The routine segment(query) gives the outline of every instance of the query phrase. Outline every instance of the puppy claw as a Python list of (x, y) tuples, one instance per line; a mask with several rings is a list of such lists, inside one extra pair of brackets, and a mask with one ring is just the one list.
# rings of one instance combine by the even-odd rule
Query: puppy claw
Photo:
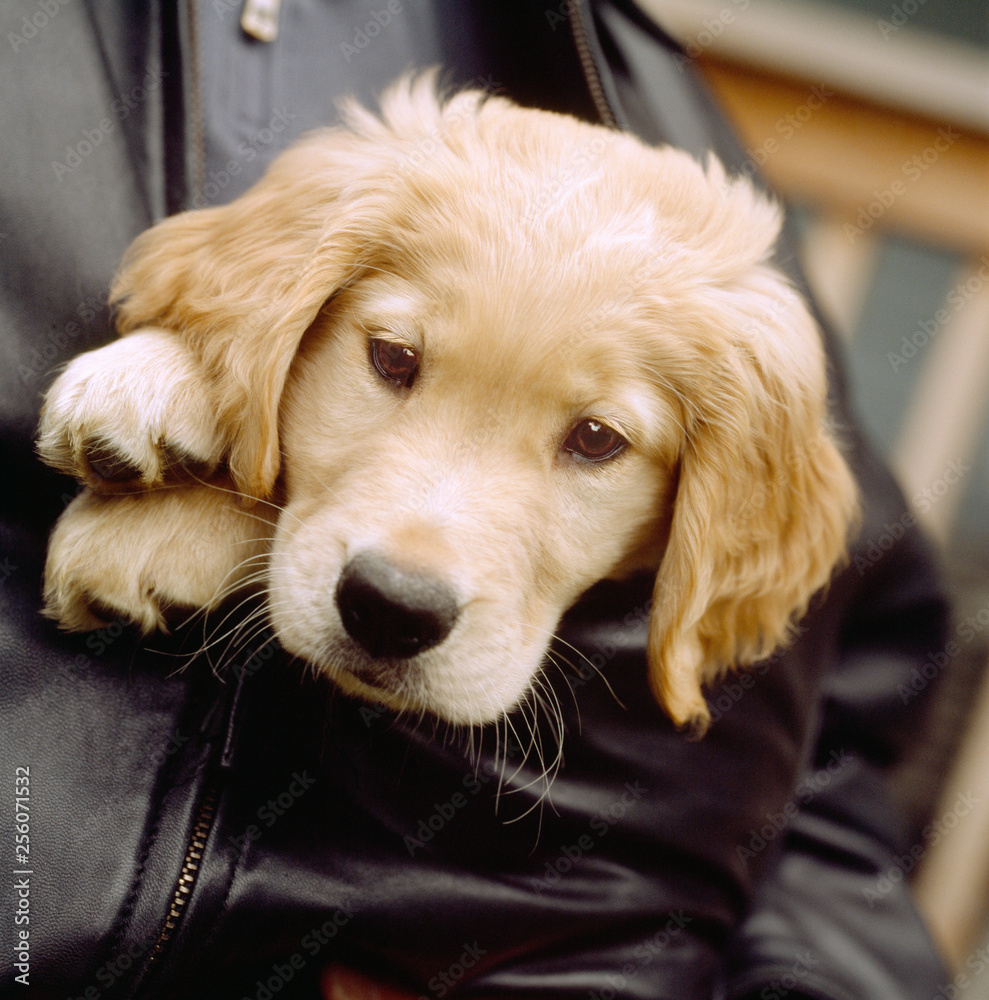
[(99, 480), (106, 483), (127, 483), (140, 480), (142, 474), (141, 469), (118, 451), (112, 443), (104, 439), (98, 439), (83, 445), (83, 451), (86, 463)]
[(115, 623), (131, 623), (145, 633), (166, 629), (168, 623), (192, 609), (209, 609), (238, 589), (257, 569), (267, 550), (271, 527), (263, 512), (244, 513), (227, 491), (196, 485), (130, 494), (102, 495), (88, 489), (79, 494), (61, 515), (52, 532), (45, 571), (44, 614), (69, 631), (85, 631)]
[(224, 445), (198, 364), (176, 335), (161, 330), (145, 329), (75, 358), (47, 392), (37, 444), (42, 459), (58, 470), (71, 474), (99, 493), (152, 488), (168, 482), (210, 477), (224, 458)]

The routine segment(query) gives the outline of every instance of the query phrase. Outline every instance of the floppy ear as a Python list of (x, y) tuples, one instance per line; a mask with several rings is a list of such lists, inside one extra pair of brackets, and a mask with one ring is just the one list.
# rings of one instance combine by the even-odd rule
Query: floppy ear
[(179, 214), (143, 233), (131, 246), (111, 293), (122, 335), (150, 324), (182, 335), (203, 363), (214, 396), (219, 422), (229, 441), (228, 466), (237, 485), (248, 494), (264, 496), (271, 492), (279, 468), (278, 407), (288, 371), (300, 340), (328, 298), (374, 259), (373, 247), (387, 246), (399, 212), (397, 192), (403, 167), (427, 158), (449, 127), (470, 119), (485, 100), (481, 91), (467, 91), (444, 103), (437, 89), (438, 69), (401, 78), (382, 95), (380, 118), (349, 101), (340, 106), (344, 126), (314, 131), (280, 155), (254, 187), (230, 205)]
[(837, 447), (827, 421), (825, 364), (819, 333), (803, 301), (777, 272), (759, 263), (718, 289), (704, 291), (704, 312), (686, 320), (689, 351), (668, 377), (684, 406), (684, 436), (669, 542), (656, 580), (649, 641), (651, 682), (658, 699), (675, 721), (703, 731), (711, 718), (701, 688), (730, 666), (752, 664), (792, 638), (795, 623), (842, 557), (857, 507), (855, 482)]
[(182, 336), (202, 363), (221, 428), (227, 439), (229, 469), (238, 487), (250, 495), (269, 495), (279, 470), (278, 405), (291, 361), (301, 338), (325, 302), (359, 267), (370, 233), (380, 232), (386, 185), (362, 184), (386, 170), (387, 154), (344, 129), (328, 129), (312, 135), (280, 156), (256, 186), (228, 206), (189, 211), (167, 219), (138, 237), (129, 250), (110, 295), (118, 311), (118, 330), (124, 334), (152, 324)]

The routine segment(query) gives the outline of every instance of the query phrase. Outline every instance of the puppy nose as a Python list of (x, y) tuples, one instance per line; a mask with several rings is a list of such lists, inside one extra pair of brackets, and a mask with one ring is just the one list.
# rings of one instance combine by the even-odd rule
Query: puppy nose
[(343, 570), (336, 591), (337, 606), (346, 632), (375, 658), (409, 658), (442, 642), (452, 630), (458, 615), (458, 605), (452, 590), (443, 582), (425, 574), (403, 570), (378, 553), (358, 553)]

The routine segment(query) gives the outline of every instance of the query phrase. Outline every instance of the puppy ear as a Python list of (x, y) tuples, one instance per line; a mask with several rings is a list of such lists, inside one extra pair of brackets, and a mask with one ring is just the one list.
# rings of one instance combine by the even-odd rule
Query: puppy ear
[(704, 314), (684, 317), (689, 356), (680, 351), (678, 376), (670, 380), (682, 404), (685, 435), (679, 466), (679, 479), (668, 545), (656, 580), (649, 641), (651, 682), (658, 699), (676, 723), (703, 731), (711, 720), (701, 687), (729, 667), (752, 664), (792, 638), (795, 623), (842, 557), (857, 507), (855, 483), (827, 424), (825, 364), (819, 333), (802, 300), (774, 270), (759, 264), (722, 288), (705, 292)]
[(375, 159), (372, 147), (348, 131), (330, 129), (314, 134), (282, 155), (252, 189), (227, 206), (190, 211), (168, 218), (137, 238), (128, 252), (110, 295), (118, 311), (118, 329), (123, 334), (151, 324), (184, 337), (203, 367), (222, 432), (227, 440), (229, 469), (239, 488), (253, 496), (269, 495), (279, 469), (278, 406), (288, 370), (301, 338), (327, 299), (357, 270), (370, 232), (380, 232), (381, 186), (369, 183), (385, 169), (385, 150)]

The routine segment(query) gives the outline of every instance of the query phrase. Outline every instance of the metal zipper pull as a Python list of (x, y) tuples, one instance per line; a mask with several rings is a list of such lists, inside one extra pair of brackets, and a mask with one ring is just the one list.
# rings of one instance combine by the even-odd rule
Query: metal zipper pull
[(245, 33), (259, 41), (269, 43), (275, 41), (278, 37), (281, 0), (246, 0), (242, 13), (240, 24), (242, 29)]

